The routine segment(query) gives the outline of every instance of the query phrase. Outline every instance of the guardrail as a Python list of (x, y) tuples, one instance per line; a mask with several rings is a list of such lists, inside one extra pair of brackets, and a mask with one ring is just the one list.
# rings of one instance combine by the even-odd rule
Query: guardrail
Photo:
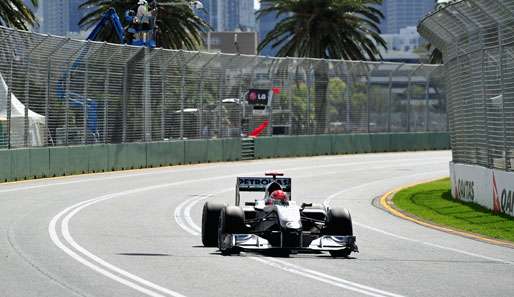
[[(137, 143), (88, 145), (59, 147), (29, 148), (5, 150), (0, 150), (0, 182), (79, 174), (186, 164), (241, 160), (241, 138), (225, 139), (193, 140)], [(255, 139), (255, 158), (295, 157), (308, 156), (400, 151), (436, 150), (449, 149), (449, 137), (447, 133), (400, 133), (302, 136), (265, 137)]]

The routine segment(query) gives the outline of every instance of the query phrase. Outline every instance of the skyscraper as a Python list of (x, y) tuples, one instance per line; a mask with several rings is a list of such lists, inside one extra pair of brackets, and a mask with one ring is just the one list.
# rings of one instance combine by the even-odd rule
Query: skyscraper
[(400, 29), (412, 26), (416, 26), (421, 18), (435, 8), (435, 0), (384, 0), (381, 9), (385, 16), (385, 20), (383, 20), (383, 24), (381, 25), (382, 33), (393, 34), (399, 33)]
[(203, 10), (197, 10), (197, 14), (201, 17), (211, 26), (214, 31), (222, 31), (222, 24), (218, 21), (220, 20), (219, 16), (223, 6), (223, 1), (213, 0), (201, 0), (204, 7)]
[(253, 0), (226, 0), (224, 6), (224, 26), (225, 31), (234, 31), (238, 29), (242, 29), (246, 31), (255, 31), (256, 27), (254, 8), (254, 4)]
[(255, 30), (255, 24), (254, 5), (253, 0), (201, 0), (204, 6), (205, 12), (201, 11), (198, 11), (198, 15), (208, 22), (214, 31), (233, 31), (239, 28), (242, 28), (248, 30)]
[(84, 2), (81, 0), (45, 0), (40, 3), (42, 7), (43, 13), (42, 12), (43, 18), (41, 26), (41, 32), (61, 36), (65, 36), (71, 32), (79, 32), (80, 30), (78, 23), (84, 14), (83, 10), (79, 10), (79, 5)]
[[(261, 17), (258, 22), (259, 24), (259, 42), (262, 42), (267, 34), (274, 29), (274, 28), (280, 21), (286, 17), (285, 14), (279, 17), (274, 13), (270, 13)], [(259, 55), (270, 56), (276, 56), (277, 52), (278, 52), (278, 48), (272, 48), (270, 44), (260, 51)], [(265, 8), (268, 6), (273, 5), (269, 3), (261, 4), (261, 8)]]

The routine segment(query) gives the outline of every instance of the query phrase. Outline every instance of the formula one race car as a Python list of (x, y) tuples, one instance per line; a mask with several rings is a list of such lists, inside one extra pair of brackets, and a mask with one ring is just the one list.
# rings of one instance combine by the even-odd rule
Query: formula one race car
[[(202, 223), (202, 241), (205, 247), (218, 247), (223, 255), (237, 254), (241, 251), (253, 251), (274, 250), (287, 253), (292, 253), (314, 251), (328, 251), (333, 257), (347, 257), (352, 252), (358, 252), (353, 233), (351, 217), (349, 211), (343, 208), (333, 208), (307, 203), (297, 204), (291, 200), (291, 178), (277, 177), (284, 175), (279, 173), (267, 173), (265, 177), (237, 177), (235, 206), (229, 206), (222, 204), (210, 202), (205, 203), (203, 210)], [(252, 202), (246, 202), (244, 207), (240, 205), (241, 199), (239, 194), (244, 191), (249, 192), (265, 192), (264, 197), (256, 199)]]

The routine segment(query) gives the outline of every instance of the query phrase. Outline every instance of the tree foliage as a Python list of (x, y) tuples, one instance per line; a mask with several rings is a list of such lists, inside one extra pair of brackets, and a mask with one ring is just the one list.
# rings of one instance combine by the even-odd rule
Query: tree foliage
[[(0, 0), (0, 24), (19, 29), (24, 30), (28, 30), (32, 26), (36, 25), (37, 21), (35, 16), (32, 10), (25, 4), (23, 0)], [(37, 8), (39, 0), (30, 0), (31, 4)]]
[[(195, 50), (201, 47), (203, 43), (202, 36), (202, 32), (209, 30), (209, 25), (202, 19), (196, 15), (189, 5), (189, 2), (184, 0), (162, 0), (158, 1), (157, 16), (157, 24), (160, 29), (160, 46), (172, 49), (182, 49)], [(137, 11), (137, 1), (133, 0), (86, 0), (80, 7), (85, 9), (88, 8), (94, 8), (91, 12), (85, 15), (80, 21), (80, 26), (84, 28), (89, 28), (98, 23), (104, 13), (110, 9), (111, 7), (115, 9), (125, 27), (129, 24), (123, 18), (126, 11), (130, 9)], [(114, 42), (116, 41), (108, 38), (107, 42)]]
[[(268, 14), (273, 14), (279, 17), (284, 16), (282, 20), (268, 33), (259, 45), (260, 50), (269, 45), (278, 49), (278, 56), (303, 57), (326, 59), (364, 60), (377, 60), (381, 58), (379, 47), (386, 47), (386, 42), (381, 38), (379, 25), (383, 15), (377, 8), (377, 4), (382, 4), (382, 0), (262, 0), (261, 7), (256, 16), (260, 18)], [(329, 81), (329, 64), (323, 60), (314, 67), (315, 101), (314, 107), (315, 125), (313, 133), (327, 133), (326, 121), (328, 109), (327, 100), (327, 92)]]
[(274, 13), (279, 17), (285, 15), (286, 17), (279, 22), (273, 30), (269, 32), (259, 46), (260, 50), (268, 45), (279, 48), (278, 55), (283, 56), (354, 60), (376, 60), (380, 58), (379, 46), (386, 47), (386, 43), (380, 36), (380, 30), (378, 26), (384, 15), (373, 5), (381, 4), (383, 0), (263, 0), (257, 15), (259, 19), (267, 14)]

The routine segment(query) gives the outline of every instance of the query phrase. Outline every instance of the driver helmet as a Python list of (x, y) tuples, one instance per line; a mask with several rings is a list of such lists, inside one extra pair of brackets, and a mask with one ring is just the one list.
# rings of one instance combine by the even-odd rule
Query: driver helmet
[(286, 193), (282, 190), (276, 190), (271, 193), (270, 197), (273, 202), (278, 202), (282, 204), (284, 204), (288, 202), (288, 198)]
[(149, 3), (145, 0), (139, 0), (138, 3), (138, 5), (146, 5)]

